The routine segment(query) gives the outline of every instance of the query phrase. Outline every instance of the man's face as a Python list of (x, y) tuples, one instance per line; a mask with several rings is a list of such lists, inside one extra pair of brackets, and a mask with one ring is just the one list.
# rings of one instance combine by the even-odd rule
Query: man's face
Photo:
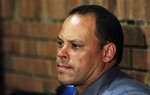
[(102, 58), (102, 51), (100, 48), (98, 39), (95, 35), (95, 18), (93, 14), (83, 15), (75, 14), (68, 17), (63, 24), (62, 28), (58, 36), (57, 41), (58, 47), (57, 58), (57, 62), (58, 78), (59, 82), (66, 85), (68, 84), (81, 85), (85, 85), (91, 82), (95, 79), (95, 77), (99, 76), (101, 70), (103, 65)]

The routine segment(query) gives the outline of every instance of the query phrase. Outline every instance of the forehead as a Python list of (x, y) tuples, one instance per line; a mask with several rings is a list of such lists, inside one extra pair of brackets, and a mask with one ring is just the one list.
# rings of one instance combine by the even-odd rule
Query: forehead
[(72, 14), (74, 15), (69, 15), (71, 16), (67, 17), (64, 23), (64, 25), (67, 24), (73, 24), (74, 25), (81, 24), (88, 25), (86, 26), (93, 24), (91, 25), (95, 25), (95, 15), (93, 14), (82, 14), (84, 15), (80, 14)]
[(74, 14), (68, 17), (67, 18), (64, 22), (61, 30), (59, 36), (68, 37), (70, 37), (70, 40), (72, 37), (72, 39), (77, 37), (78, 38), (84, 38), (85, 36), (87, 37), (91, 37), (89, 38), (93, 37), (97, 37), (95, 35), (95, 16), (92, 14), (81, 15), (79, 14)]

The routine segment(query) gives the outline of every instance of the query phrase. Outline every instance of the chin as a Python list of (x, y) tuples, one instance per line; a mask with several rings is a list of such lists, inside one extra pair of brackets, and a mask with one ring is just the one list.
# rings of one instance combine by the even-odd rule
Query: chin
[(59, 78), (58, 76), (58, 80), (60, 84), (65, 85), (70, 85), (74, 84), (74, 80), (73, 82), (72, 79), (64, 78)]
[(63, 85), (72, 85), (74, 83), (68, 80), (62, 80), (58, 79), (59, 83)]

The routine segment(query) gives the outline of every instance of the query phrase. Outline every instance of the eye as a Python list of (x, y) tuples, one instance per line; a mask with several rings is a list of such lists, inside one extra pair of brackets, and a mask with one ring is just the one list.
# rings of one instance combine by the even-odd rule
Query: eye
[(71, 44), (73, 49), (80, 49), (78, 48), (82, 47), (82, 45), (74, 43)]
[(58, 48), (62, 48), (64, 44), (63, 41), (59, 40), (57, 40), (57, 44)]
[(76, 44), (72, 44), (72, 47), (75, 48), (80, 47)]

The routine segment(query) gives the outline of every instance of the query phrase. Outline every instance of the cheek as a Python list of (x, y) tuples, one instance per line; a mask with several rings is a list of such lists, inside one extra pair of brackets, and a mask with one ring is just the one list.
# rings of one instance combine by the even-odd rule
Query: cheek
[(85, 63), (85, 62), (89, 57), (88, 53), (82, 51), (82, 52), (75, 53), (71, 53), (70, 56), (70, 61), (71, 61), (75, 64), (73, 65), (77, 64), (80, 65), (84, 63)]
[(93, 52), (92, 50), (91, 53), (89, 49), (88, 52), (84, 52), (84, 51), (77, 53), (72, 54), (71, 59), (72, 60), (70, 60), (73, 65), (74, 65), (75, 69), (78, 69), (79, 72), (79, 70), (82, 71), (87, 71), (91, 69), (96, 68), (94, 67), (98, 65), (97, 64), (101, 62), (101, 60), (102, 60), (100, 56), (101, 56), (100, 52), (99, 54), (98, 51)]
[(88, 71), (89, 67), (90, 69), (93, 63), (91, 61), (91, 57), (93, 56), (87, 53), (82, 52), (82, 53), (77, 54), (73, 55), (71, 59), (71, 63), (73, 64), (75, 68), (74, 69), (78, 72), (83, 73), (84, 70), (84, 72)]
[(70, 56), (72, 57), (70, 57), (72, 61), (81, 63), (82, 64), (87, 62), (90, 61), (94, 60), (97, 56), (98, 58), (97, 52), (93, 53), (95, 52), (89, 52), (91, 51), (86, 52), (83, 51), (76, 53), (71, 53)]

